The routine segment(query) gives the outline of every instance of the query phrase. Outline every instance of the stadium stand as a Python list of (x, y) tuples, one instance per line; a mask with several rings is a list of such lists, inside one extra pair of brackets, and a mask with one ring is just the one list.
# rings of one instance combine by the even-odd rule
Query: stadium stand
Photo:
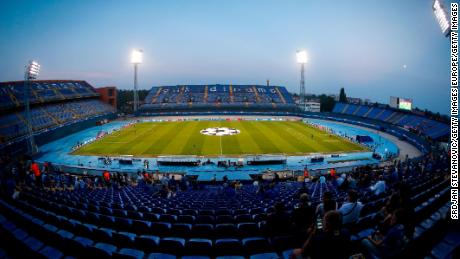
[[(110, 106), (103, 103), (98, 100), (99, 95), (91, 85), (84, 81), (52, 80), (54, 81), (33, 81), (31, 84), (31, 91), (30, 96), (32, 128), (35, 133), (49, 130), (71, 124), (94, 117), (114, 113), (114, 109)], [(25, 93), (23, 80), (14, 82), (6, 82), (0, 83), (0, 110), (2, 114), (0, 118), (2, 125), (0, 125), (0, 144), (2, 144), (19, 139), (27, 133), (27, 126), (26, 117), (24, 109), (24, 97)]]
[(437, 139), (445, 136), (449, 133), (450, 129), (449, 125), (426, 117), (408, 112), (404, 112), (400, 110), (393, 109), (373, 106), (341, 103), (336, 103), (333, 110), (333, 113), (343, 114), (350, 116), (360, 117), (386, 123), (393, 124), (406, 129), (418, 132), (433, 139)]
[(176, 111), (199, 110), (205, 111), (210, 110), (282, 110), (295, 111), (295, 103), (285, 87), (275, 86), (243, 85), (179, 85), (177, 86), (172, 86), (152, 87), (141, 108), (141, 112), (146, 112), (165, 111), (172, 110)]
[[(224, 183), (220, 185), (199, 184), (187, 179), (179, 181), (168, 178), (153, 181), (153, 175), (140, 177), (117, 174), (105, 180), (100, 176), (74, 176), (53, 171), (52, 166), (46, 167), (40, 179), (31, 174), (23, 174), (26, 163), (8, 163), (8, 158), (2, 157), (2, 190), (0, 200), (0, 230), (3, 253), (22, 258), (34, 257), (62, 258), (66, 256), (86, 257), (149, 258), (171, 258), (197, 256), (208, 258), (219, 258), (223, 256), (238, 256), (242, 258), (288, 258), (294, 249), (302, 246), (309, 235), (292, 225), (292, 215), (299, 205), (303, 193), (307, 194), (309, 207), (315, 208), (322, 204), (325, 193), (329, 193), (337, 207), (346, 202), (347, 191), (353, 189), (358, 192), (360, 201), (363, 205), (356, 222), (344, 226), (351, 234), (349, 251), (334, 251), (342, 257), (347, 258), (353, 254), (368, 254), (367, 250), (361, 245), (369, 234), (384, 231), (387, 219), (397, 210), (404, 209), (411, 218), (402, 222), (406, 235), (402, 245), (393, 247), (392, 255), (407, 258), (418, 258), (428, 255), (452, 255), (460, 244), (456, 234), (448, 231), (454, 227), (447, 219), (449, 204), (448, 156), (444, 151), (415, 160), (400, 161), (389, 167), (374, 168), (364, 167), (347, 173), (346, 184), (339, 182), (340, 176), (325, 175), (326, 179), (312, 178), (309, 183), (292, 181), (282, 182), (258, 179), (256, 184)], [(372, 186), (378, 181), (384, 181), (386, 185), (385, 192), (375, 195)], [(312, 253), (317, 248), (311, 248), (306, 254)], [(16, 165), (16, 170), (7, 170)], [(333, 247), (338, 244), (329, 243)]]
[[(294, 101), (284, 87), (273, 86), (195, 85), (152, 87), (141, 109), (141, 113), (172, 111), (183, 115), (188, 111), (207, 111), (222, 110), (252, 112), (282, 111), (292, 115), (341, 121), (388, 132), (416, 145), (424, 153), (422, 157), (394, 161), (376, 166), (356, 167), (337, 176), (335, 169), (323, 174), (303, 174), (307, 179), (273, 177), (269, 179), (254, 175), (252, 181), (198, 182), (194, 176), (183, 176), (179, 179), (153, 172), (89, 173), (73, 174), (65, 170), (59, 171), (48, 162), (38, 165), (26, 156), (13, 156), (7, 152), (0, 154), (0, 257), (13, 258), (186, 258), (290, 258), (294, 252), (313, 258), (350, 258), (350, 256), (372, 258), (454, 258), (460, 253), (459, 224), (449, 220), (450, 198), (449, 157), (448, 152), (430, 144), (406, 129), (413, 128), (433, 138), (443, 136), (444, 124), (421, 116), (382, 107), (337, 103), (333, 113), (309, 114), (296, 112)], [(42, 134), (66, 128), (60, 136), (64, 136), (80, 129), (77, 125), (115, 112), (112, 107), (99, 101), (99, 96), (90, 85), (82, 81), (34, 81), (30, 99), (33, 131)], [(0, 133), (3, 143), (20, 139), (26, 132), (23, 85), (19, 81), (0, 84), (1, 116)], [(329, 236), (330, 226), (329, 216), (340, 211), (348, 223), (335, 226), (341, 237)], [(393, 242), (372, 249), (371, 238), (386, 240), (387, 233), (392, 233)], [(357, 200), (350, 199), (350, 193), (355, 193)], [(347, 204), (353, 213), (349, 215), (346, 209)]]

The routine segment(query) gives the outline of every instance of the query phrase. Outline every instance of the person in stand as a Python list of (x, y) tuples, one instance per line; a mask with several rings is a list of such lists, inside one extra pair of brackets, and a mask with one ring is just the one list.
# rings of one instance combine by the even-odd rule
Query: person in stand
[(292, 212), (292, 217), (293, 227), (294, 231), (303, 233), (307, 231), (310, 226), (314, 223), (315, 217), (315, 211), (314, 207), (310, 204), (308, 194), (303, 192), (300, 196), (299, 202)]
[(291, 258), (310, 258), (314, 259), (319, 258), (349, 258), (351, 253), (350, 248), (351, 247), (350, 240), (350, 232), (342, 228), (341, 221), (341, 217), (339, 211), (330, 211), (325, 214), (323, 219), (324, 225), (324, 230), (317, 228), (314, 223), (308, 230), (307, 233), (308, 237), (302, 248), (294, 249), (290, 257)]
[(358, 193), (354, 190), (350, 190), (348, 193), (348, 201), (343, 203), (339, 211), (341, 213), (342, 219), (342, 224), (345, 225), (349, 224), (354, 223), (359, 219), (360, 213), (363, 206), (358, 200)]
[(104, 183), (106, 186), (106, 187), (110, 187), (110, 183), (111, 177), (110, 173), (108, 171), (104, 171), (103, 173), (103, 177)]
[(401, 252), (405, 244), (405, 229), (402, 223), (405, 219), (403, 218), (405, 214), (403, 209), (397, 209), (392, 215), (391, 219), (390, 228), (386, 234), (387, 235), (382, 235), (381, 233), (377, 232), (365, 239), (363, 239), (361, 243), (367, 251), (367, 252), (371, 257), (384, 258), (396, 258)]
[(35, 178), (35, 182), (37, 187), (41, 187), (42, 185), (42, 181), (41, 172), (39, 166), (36, 162), (32, 161), (31, 164), (30, 169), (32, 172)]
[(267, 234), (270, 236), (275, 236), (285, 234), (287, 233), (291, 224), (290, 222), (290, 218), (286, 212), (284, 204), (280, 202), (276, 202), (274, 206), (274, 212), (270, 214), (267, 216), (266, 227)]
[(320, 216), (318, 217), (323, 217), (328, 211), (332, 211), (337, 209), (337, 203), (333, 198), (333, 196), (331, 192), (327, 191), (323, 194), (322, 203), (318, 204), (317, 208), (316, 209), (316, 215)]
[(385, 192), (386, 190), (386, 186), (385, 181), (382, 174), (381, 176), (380, 174), (378, 182), (377, 183), (370, 187), (370, 190), (377, 196)]

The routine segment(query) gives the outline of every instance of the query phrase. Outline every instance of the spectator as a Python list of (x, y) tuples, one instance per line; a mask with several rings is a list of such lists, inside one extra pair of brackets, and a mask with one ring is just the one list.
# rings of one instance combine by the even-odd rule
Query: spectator
[(326, 178), (323, 174), (322, 176), (320, 176), (319, 180), (320, 184), (326, 184)]
[(111, 177), (110, 173), (108, 171), (104, 171), (103, 174), (104, 184), (105, 182), (106, 187), (110, 187), (110, 183)]
[(324, 230), (317, 229), (314, 224), (308, 231), (308, 237), (302, 248), (296, 249), (292, 252), (291, 258), (313, 258), (311, 259), (320, 258), (349, 258), (350, 252), (350, 236), (349, 232), (341, 227), (341, 217), (339, 211), (330, 211), (325, 214), (323, 221), (324, 221)]
[(384, 179), (382, 175), (380, 175), (378, 180), (377, 183), (370, 187), (371, 191), (373, 191), (376, 196), (377, 196), (385, 192), (386, 190), (386, 185)]
[(176, 186), (176, 182), (175, 177), (173, 174), (168, 182), (168, 185), (170, 189), (173, 188), (177, 187)]
[(39, 166), (36, 162), (32, 161), (30, 167), (30, 169), (34, 175), (36, 184), (36, 186), (41, 187), (42, 185), (41, 170), (40, 172)]
[(333, 167), (330, 171), (330, 176), (333, 181), (336, 177), (336, 169), (334, 168)]
[(392, 215), (390, 226), (391, 225), (389, 230), (386, 235), (382, 235), (382, 234), (378, 232), (370, 236), (362, 241), (362, 244), (366, 250), (369, 255), (376, 257), (383, 258), (395, 257), (401, 252), (403, 247), (405, 243), (405, 232), (404, 227), (401, 223), (404, 219), (403, 220), (404, 213), (402, 209), (397, 209)]
[(297, 232), (304, 232), (314, 223), (315, 215), (315, 210), (311, 205), (309, 201), (308, 194), (303, 192), (300, 196), (300, 200), (298, 205), (294, 210), (292, 214), (292, 219), (294, 230)]
[(341, 213), (342, 219), (342, 224), (347, 225), (345, 224), (355, 223), (359, 218), (360, 213), (363, 206), (361, 202), (358, 201), (358, 193), (354, 190), (350, 190), (348, 193), (348, 201), (343, 203), (339, 211)]
[(268, 215), (267, 218), (266, 228), (268, 235), (272, 236), (286, 234), (288, 229), (291, 224), (290, 225), (290, 220), (288, 214), (286, 213), (284, 204), (280, 202), (276, 202), (274, 206), (274, 212)]
[(322, 203), (319, 204), (316, 209), (316, 215), (322, 217), (329, 211), (336, 210), (337, 208), (337, 202), (334, 200), (331, 192), (328, 191), (323, 194)]

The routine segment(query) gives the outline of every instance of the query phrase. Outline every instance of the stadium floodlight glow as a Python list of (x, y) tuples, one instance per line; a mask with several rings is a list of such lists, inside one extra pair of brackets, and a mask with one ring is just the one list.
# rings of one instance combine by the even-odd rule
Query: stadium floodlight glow
[(25, 74), (26, 80), (33, 80), (37, 78), (39, 74), (40, 68), (40, 66), (37, 61), (31, 60), (26, 67), (26, 76)]
[(300, 64), (306, 64), (307, 62), (307, 54), (306, 50), (299, 50), (299, 52), (298, 50), (296, 54), (297, 60), (297, 62)]
[(134, 85), (133, 104), (133, 111), (136, 113), (138, 109), (139, 105), (139, 99), (137, 89), (138, 84), (137, 75), (138, 65), (142, 63), (143, 59), (143, 51), (140, 49), (133, 49), (131, 56), (131, 63), (134, 64)]
[(27, 133), (27, 151), (29, 155), (33, 155), (38, 152), (38, 148), (36, 144), (34, 138), (32, 125), (33, 125), (31, 118), (30, 109), (30, 96), (32, 93), (31, 80), (37, 79), (40, 70), (40, 66), (37, 61), (32, 60), (25, 66), (24, 85), (24, 97), (25, 109)]
[(136, 64), (141, 64), (143, 60), (143, 51), (139, 49), (134, 49), (131, 54), (131, 63)]
[(305, 64), (307, 63), (308, 59), (306, 50), (299, 50), (296, 52), (297, 62), (299, 65), (300, 63), (300, 85), (299, 98), (299, 106), (302, 107), (302, 108), (304, 112), (306, 107), (305, 94), (305, 75), (304, 77)]
[(450, 34), (451, 27), (447, 12), (446, 11), (443, 4), (442, 4), (441, 0), (434, 0), (432, 8), (435, 16), (438, 22), (442, 32), (446, 37)]

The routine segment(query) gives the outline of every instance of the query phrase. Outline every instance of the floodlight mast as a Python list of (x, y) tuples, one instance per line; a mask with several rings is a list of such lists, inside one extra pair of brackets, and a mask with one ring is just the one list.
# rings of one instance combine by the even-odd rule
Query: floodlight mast
[(132, 51), (131, 58), (131, 63), (133, 63), (134, 67), (134, 82), (133, 105), (133, 109), (134, 113), (136, 113), (139, 107), (139, 100), (137, 88), (138, 88), (138, 80), (137, 78), (138, 64), (141, 64), (142, 62), (143, 55), (143, 51), (139, 49), (135, 49)]
[(33, 133), (32, 122), (30, 112), (30, 96), (32, 91), (31, 86), (31, 81), (37, 79), (39, 74), (40, 66), (36, 61), (32, 60), (26, 65), (25, 69), (24, 92), (25, 92), (24, 97), (26, 120), (27, 134), (26, 138), (27, 146), (27, 153), (32, 156), (38, 152), (38, 148), (35, 142)]
[(306, 108), (305, 95), (305, 86), (304, 67), (307, 62), (307, 52), (304, 50), (300, 50), (296, 52), (297, 59), (297, 63), (301, 64), (300, 65), (300, 86), (299, 97), (300, 97), (299, 101), (299, 105), (302, 106), (303, 106), (303, 108), (304, 112)]

